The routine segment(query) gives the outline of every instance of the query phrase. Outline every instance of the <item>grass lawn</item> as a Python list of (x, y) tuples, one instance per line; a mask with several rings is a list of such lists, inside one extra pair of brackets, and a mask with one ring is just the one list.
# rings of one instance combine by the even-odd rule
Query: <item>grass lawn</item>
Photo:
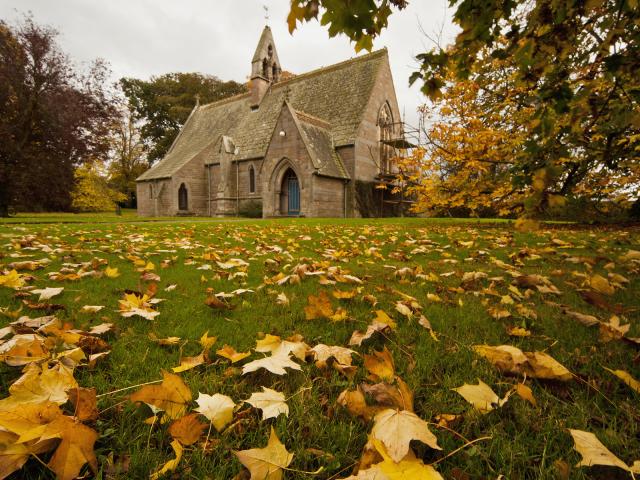
[[(567, 428), (592, 432), (612, 452), (629, 465), (640, 458), (640, 395), (604, 368), (621, 369), (640, 379), (639, 345), (627, 339), (640, 337), (640, 259), (628, 252), (640, 250), (640, 229), (590, 228), (556, 224), (531, 233), (515, 232), (509, 222), (408, 219), (337, 219), (233, 220), (173, 219), (143, 223), (129, 212), (122, 216), (20, 216), (0, 225), (0, 273), (13, 262), (49, 259), (42, 269), (18, 272), (35, 277), (27, 285), (65, 288), (48, 302), (65, 306), (53, 313), (71, 328), (87, 330), (106, 321), (115, 324), (115, 330), (103, 336), (112, 351), (92, 369), (80, 366), (73, 372), (79, 386), (97, 389), (99, 417), (86, 423), (100, 435), (95, 445), (100, 478), (144, 478), (174, 457), (168, 423), (144, 423), (153, 414), (148, 406), (131, 403), (127, 396), (142, 387), (126, 388), (161, 379), (161, 371), (180, 365), (180, 358), (201, 354), (200, 338), (205, 332), (218, 338), (204, 364), (179, 374), (194, 396), (188, 410), (193, 411), (198, 393), (229, 395), (238, 406), (231, 422), (221, 432), (211, 432), (206, 451), (202, 448), (207, 429), (197, 444), (186, 446), (179, 465), (167, 478), (196, 479), (250, 478), (232, 451), (266, 447), (271, 426), (294, 458), (283, 478), (347, 478), (359, 462), (374, 421), (361, 419), (336, 402), (342, 391), (378, 384), (364, 365), (364, 355), (388, 348), (394, 361), (394, 375), (406, 383), (413, 394), (413, 411), (428, 424), (442, 450), (434, 450), (415, 440), (410, 444), (417, 457), (434, 466), (445, 479), (524, 478), (632, 478), (628, 472), (612, 467), (574, 467), (580, 459)], [(365, 331), (380, 309), (396, 321), (398, 327), (353, 346), (354, 376), (293, 358), (302, 367), (279, 376), (263, 369), (242, 375), (242, 366), (265, 355), (254, 351), (257, 340), (270, 333), (285, 338), (300, 334), (311, 348), (318, 344), (347, 347), (354, 330)], [(471, 348), (478, 344), (515, 346), (525, 352), (546, 352), (574, 375), (568, 382), (504, 374)], [(475, 409), (453, 389), (482, 379), (501, 398), (522, 381), (533, 391), (535, 406), (514, 393), (504, 405), (485, 414)], [(156, 282), (159, 314), (153, 320), (119, 315), (118, 303), (126, 290), (143, 292)], [(285, 394), (290, 414), (262, 421), (260, 410), (242, 402), (264, 386)], [(46, 313), (27, 307), (14, 289), (0, 287), (1, 328), (15, 320), (14, 310), (34, 318)], [(346, 311), (339, 320), (304, 318), (309, 296), (327, 292), (333, 309)], [(54, 478), (53, 474), (34, 458), (10, 478)], [(47, 273), (104, 272), (106, 266), (119, 269), (118, 278), (93, 273), (76, 280), (53, 281)], [(6, 397), (22, 368), (1, 364), (1, 397)], [(204, 303), (212, 293), (252, 290), (226, 299), (232, 309), (212, 308)], [(234, 364), (215, 353), (226, 344), (252, 355)], [(586, 326), (566, 311), (590, 315), (607, 325)], [(148, 336), (181, 338), (175, 345), (162, 346)], [(370, 411), (386, 402), (368, 393), (366, 399)], [(144, 268), (160, 276), (159, 282), (142, 280)], [(105, 306), (98, 314), (81, 312), (83, 305)], [(630, 327), (627, 332), (609, 323), (613, 315)], [(440, 414), (461, 415), (448, 423), (437, 425)], [(333, 291), (352, 291), (352, 299), (335, 299)], [(229, 259), (241, 259), (249, 265), (227, 268)], [(522, 327), (529, 336), (513, 336), (513, 327)], [(421, 315), (429, 321), (433, 332), (421, 325)], [(276, 300), (284, 293), (289, 305)]]

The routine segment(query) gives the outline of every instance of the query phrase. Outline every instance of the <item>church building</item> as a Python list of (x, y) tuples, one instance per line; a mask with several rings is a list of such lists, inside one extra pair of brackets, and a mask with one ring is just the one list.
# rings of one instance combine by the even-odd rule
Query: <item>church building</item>
[(165, 157), (137, 179), (138, 214), (144, 216), (196, 215), (201, 216), (232, 216), (250, 214), (266, 217), (296, 216), (315, 217), (352, 217), (367, 216), (368, 202), (373, 202), (377, 182), (392, 177), (393, 139), (401, 137), (399, 112), (387, 50), (380, 50), (306, 73), (285, 78), (270, 28), (265, 26), (251, 63), (250, 92), (204, 105), (196, 105)]

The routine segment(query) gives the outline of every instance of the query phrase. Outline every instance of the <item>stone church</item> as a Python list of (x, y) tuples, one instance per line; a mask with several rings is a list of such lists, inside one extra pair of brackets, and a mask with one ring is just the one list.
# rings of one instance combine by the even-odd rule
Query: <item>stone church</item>
[(282, 78), (282, 68), (269, 26), (263, 31), (252, 60), (249, 92), (205, 105), (196, 105), (165, 157), (137, 179), (138, 214), (144, 216), (197, 215), (202, 216), (233, 216), (249, 212), (267, 217), (294, 216), (319, 217), (360, 217), (374, 195), (362, 195), (357, 192), (368, 189), (375, 194), (375, 183), (392, 175), (392, 139), (403, 135), (399, 130), (399, 111), (386, 48), (381, 50), (303, 74)]

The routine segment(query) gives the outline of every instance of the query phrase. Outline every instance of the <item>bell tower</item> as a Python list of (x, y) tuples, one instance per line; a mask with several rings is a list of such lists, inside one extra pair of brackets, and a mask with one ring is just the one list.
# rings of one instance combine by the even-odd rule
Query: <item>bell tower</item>
[(251, 108), (258, 107), (268, 88), (272, 83), (276, 83), (279, 79), (282, 71), (278, 57), (270, 27), (266, 25), (263, 30), (257, 47), (252, 60), (251, 85)]

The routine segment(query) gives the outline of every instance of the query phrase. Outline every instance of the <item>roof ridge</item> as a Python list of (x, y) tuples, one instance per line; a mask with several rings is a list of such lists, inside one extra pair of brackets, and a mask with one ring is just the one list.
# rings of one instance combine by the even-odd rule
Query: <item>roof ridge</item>
[(238, 94), (218, 100), (205, 104), (199, 106), (199, 109), (204, 109), (209, 107), (222, 105), (226, 103), (232, 102), (240, 99), (245, 96), (250, 96), (251, 92), (250, 91)]
[(294, 83), (298, 80), (304, 79), (322, 73), (339, 69), (345, 66), (367, 60), (377, 56), (380, 56), (387, 53), (387, 47), (383, 48), (361, 56), (354, 57), (328, 66), (322, 67), (300, 74), (288, 79), (277, 82), (271, 85), (274, 89), (287, 84)]

